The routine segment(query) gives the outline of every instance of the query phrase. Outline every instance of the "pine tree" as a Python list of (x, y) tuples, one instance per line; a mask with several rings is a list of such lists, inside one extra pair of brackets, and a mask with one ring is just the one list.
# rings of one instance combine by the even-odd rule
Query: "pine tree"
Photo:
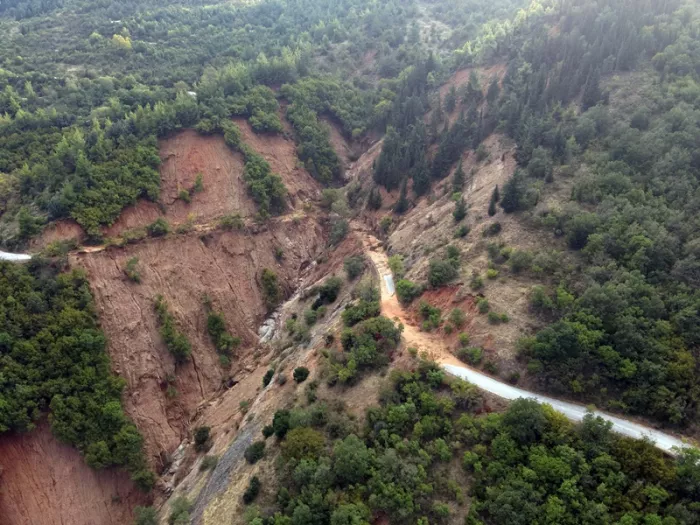
[(408, 210), (409, 204), (407, 194), (407, 178), (402, 182), (399, 198), (394, 208), (394, 212), (398, 214), (403, 214)]
[(596, 68), (589, 76), (585, 86), (582, 98), (582, 107), (584, 111), (598, 104), (603, 98), (599, 83), (600, 83), (600, 71)]
[(463, 169), (462, 162), (461, 159), (453, 176), (452, 186), (453, 188), (453, 192), (462, 192), (465, 180), (465, 175)]
[(497, 213), (497, 209), (496, 206), (499, 197), (498, 186), (496, 186), (491, 196), (491, 197), (488, 209), (488, 215), (492, 217), (493, 216)]
[(457, 98), (457, 94), (456, 89), (454, 85), (452, 85), (445, 98), (445, 108), (448, 113), (452, 113), (455, 109)]
[(371, 189), (368, 199), (367, 207), (371, 210), (379, 210), (382, 205), (382, 198), (379, 190), (376, 186)]
[(512, 213), (519, 210), (522, 205), (522, 201), (524, 194), (524, 189), (521, 180), (520, 172), (516, 172), (504, 185), (503, 194), (500, 204), (503, 210), (507, 213)]
[(413, 188), (414, 193), (419, 196), (424, 195), (430, 189), (430, 182), (429, 169), (426, 157), (423, 155), (421, 159), (416, 164), (412, 170)]
[(487, 93), (487, 99), (490, 105), (491, 104), (496, 101), (500, 94), (500, 90), (499, 81), (496, 75), (492, 80), (489, 86)]
[(463, 220), (467, 215), (467, 211), (466, 204), (463, 197), (462, 196), (456, 203), (455, 209), (453, 215), (455, 222), (459, 222)]

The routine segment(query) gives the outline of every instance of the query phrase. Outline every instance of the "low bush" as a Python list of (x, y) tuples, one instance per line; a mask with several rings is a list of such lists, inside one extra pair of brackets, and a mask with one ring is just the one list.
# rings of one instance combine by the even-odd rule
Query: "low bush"
[(246, 448), (244, 455), (246, 461), (250, 464), (254, 464), (265, 456), (265, 441), (257, 441)]
[(300, 383), (305, 381), (308, 377), (310, 373), (309, 369), (305, 367), (296, 367), (293, 372), (293, 378), (296, 383)]
[(211, 445), (210, 434), (211, 429), (207, 426), (200, 426), (195, 429), (194, 434), (194, 444), (196, 452), (203, 452), (209, 449)]
[(244, 492), (242, 497), (243, 501), (246, 505), (251, 504), (257, 497), (261, 489), (262, 484), (257, 476), (253, 476), (250, 481), (248, 486)]

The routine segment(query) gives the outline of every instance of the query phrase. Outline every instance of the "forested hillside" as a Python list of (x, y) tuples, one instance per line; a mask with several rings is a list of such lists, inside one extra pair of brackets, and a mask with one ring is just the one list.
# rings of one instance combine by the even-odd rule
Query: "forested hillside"
[[(238, 401), (237, 421), (227, 412), (220, 438), (251, 465), (238, 480), (236, 501), (248, 509), (235, 519), (255, 525), (407, 523), (691, 525), (700, 523), (700, 460), (695, 449), (667, 458), (647, 442), (621, 438), (592, 415), (576, 426), (549, 407), (520, 399), (504, 409), (400, 341), (404, 328), (385, 313), (361, 250), (369, 250), (359, 232), (373, 231), (387, 251), (401, 308), (423, 331), (440, 334), (464, 363), (527, 388), (606, 409), (697, 438), (700, 408), (700, 7), (695, 0), (266, 0), (239, 3), (208, 0), (0, 0), (0, 249), (33, 251), (46, 226), (70, 222), (99, 253), (191, 234), (191, 249), (208, 249), (214, 232), (237, 232), (221, 242), (222, 257), (248, 256), (251, 290), (226, 290), (261, 300), (260, 316), (240, 320), (251, 342), (264, 315), (285, 328), (274, 344), (255, 347), (255, 366), (240, 363), (246, 374), (267, 364), (262, 389)], [(209, 426), (187, 427), (246, 375), (216, 376), (214, 399), (198, 384), (195, 415), (178, 403), (174, 377), (152, 379), (183, 419), (179, 462), (164, 453), (156, 461), (173, 484), (161, 487), (144, 450), (144, 431), (126, 417), (122, 381), (112, 371), (87, 275), (65, 263), (69, 247), (58, 243), (26, 266), (0, 265), (0, 434), (28, 433), (46, 415), (57, 438), (76, 447), (92, 468), (124, 467), (138, 486), (165, 499), (187, 475), (176, 468), (200, 468), (181, 490), (202, 490), (195, 517), (189, 500), (178, 497), (160, 512), (169, 523), (217, 522), (202, 488), (209, 469), (219, 485), (235, 471), (216, 468), (218, 456), (198, 457), (212, 446)], [(163, 144), (179, 134), (215, 140), (239, 164), (241, 187), (252, 215), (229, 214), (193, 226), (193, 218), (173, 229), (164, 218), (110, 240), (106, 232), (132, 205), (146, 201), (165, 214), (161, 191)], [(511, 319), (489, 305), (489, 281), (527, 291), (527, 305), (506, 374), (500, 371), (499, 354), (470, 342), (466, 316), (485, 316), (491, 336)], [(143, 330), (151, 314), (163, 343), (180, 367), (188, 364), (193, 350), (167, 297), (157, 294), (152, 312), (140, 313), (130, 330)], [(288, 376), (274, 366), (312, 344), (312, 365), (295, 367), (291, 376), (299, 388), (275, 402), (284, 407), (242, 448), (235, 433), (260, 425), (251, 402), (280, 395)], [(207, 331), (223, 368), (229, 367), (242, 338), (227, 329), (226, 314), (204, 293)], [(303, 171), (312, 189), (300, 199), (273, 166), (285, 166), (250, 138), (287, 140), (289, 176)], [(140, 284), (139, 257), (133, 257), (94, 293), (106, 302)], [(476, 172), (494, 162), (502, 169), (511, 168), (501, 182), (488, 184), (483, 210), (469, 208)], [(441, 215), (449, 223), (430, 246), (391, 236), (410, 220), (431, 234)], [(322, 253), (293, 254), (284, 227), (302, 234), (317, 227)], [(536, 231), (526, 248), (506, 245), (498, 235), (514, 221)], [(199, 173), (192, 188), (173, 183), (177, 204), (188, 203), (204, 186)], [(467, 244), (485, 260), (485, 277), (463, 261)], [(290, 290), (322, 267), (331, 272), (307, 290)], [(352, 174), (337, 147), (337, 138), (354, 146)], [(148, 265), (152, 286), (162, 285), (155, 248)], [(310, 307), (282, 318), (285, 297), (294, 306), (311, 299)], [(156, 523), (156, 507), (137, 511), (139, 525)], [(300, 276), (280, 277), (286, 256)], [(330, 310), (347, 282), (345, 309)], [(345, 411), (345, 401), (364, 407), (360, 416)], [(187, 268), (181, 278), (200, 279), (203, 271)], [(361, 390), (364, 380), (372, 384), (375, 404)]]
[[(431, 122), (424, 124), (425, 103), (420, 103), (426, 72), (418, 84), (407, 80), (402, 109), (395, 112), (374, 172), (376, 182), (390, 188), (400, 187), (407, 172), (417, 195), (429, 191), (429, 175), (438, 180), (448, 175), (465, 150), (477, 150), (482, 140), (495, 130), (515, 138), (519, 168), (494, 201), (490, 216), (499, 208), (552, 231), (552, 246), (560, 246), (559, 238), (579, 254), (576, 268), (560, 267), (533, 294), (533, 309), (551, 325), (521, 343), (521, 353), (544, 390), (601, 403), (617, 410), (647, 415), (678, 425), (689, 425), (698, 417), (698, 310), (700, 306), (696, 270), (698, 165), (698, 36), (700, 20), (697, 6), (691, 2), (636, 2), (612, 1), (533, 3), (509, 31), (497, 38), (498, 57), (474, 58), (471, 43), (455, 53), (456, 67), (502, 60), (508, 65), (503, 81), (481, 86), (474, 72), (462, 92), (449, 92), (439, 106), (434, 102)], [(537, 206), (555, 180), (572, 181), (570, 200), (548, 210)], [(444, 114), (454, 111), (456, 97), (461, 104), (461, 113), (454, 125), (445, 124)], [(438, 148), (430, 161), (424, 159), (432, 142)], [(613, 77), (626, 80), (618, 87), (607, 81)]]
[[(0, 247), (22, 249), (51, 222), (71, 218), (83, 228), (91, 242), (101, 242), (104, 227), (111, 225), (125, 208), (140, 199), (159, 200), (159, 140), (182, 128), (194, 128), (203, 135), (222, 134), (230, 147), (244, 155), (244, 178), (262, 220), (285, 211), (287, 194), (281, 179), (264, 159), (244, 143), (231, 117), (246, 117), (257, 134), (282, 134), (282, 117), (292, 125), (299, 158), (314, 177), (326, 185), (339, 185), (343, 169), (320, 116), (335, 121), (349, 139), (383, 127), (403, 71), (430, 56), (435, 65), (432, 86), (449, 73), (451, 39), (479, 34), (483, 21), (509, 16), (519, 2), (506, 1), (480, 6), (458, 20), (442, 21), (447, 3), (345, 1), (329, 3), (310, 0), (244, 4), (201, 1), (146, 2), (20, 1), (0, 3)], [(122, 384), (110, 374), (101, 332), (91, 309), (89, 290), (82, 274), (63, 275), (39, 262), (27, 268), (1, 267), (6, 290), (0, 336), (6, 340), (0, 361), (2, 432), (30, 431), (37, 419), (49, 412), (55, 434), (79, 448), (91, 466), (125, 465), (146, 490), (154, 483), (141, 454), (141, 438), (118, 406)], [(60, 325), (65, 316), (82, 316), (78, 322)]]

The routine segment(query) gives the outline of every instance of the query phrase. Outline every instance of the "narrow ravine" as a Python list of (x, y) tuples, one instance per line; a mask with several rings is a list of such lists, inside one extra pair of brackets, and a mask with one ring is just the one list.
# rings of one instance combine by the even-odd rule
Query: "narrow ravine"
[[(441, 339), (433, 334), (422, 332), (410, 322), (395, 296), (393, 278), (388, 265), (388, 259), (378, 240), (360, 225), (355, 223), (354, 230), (363, 242), (366, 254), (372, 262), (380, 277), (381, 287), (381, 306), (384, 315), (400, 322), (404, 325), (403, 337), (407, 345), (426, 352), (430, 358), (440, 364), (448, 373), (466, 380), (485, 391), (505, 399), (531, 398), (549, 405), (572, 421), (580, 422), (589, 411), (587, 407), (525, 390), (501, 381), (463, 364), (454, 357)], [(679, 448), (691, 446), (680, 439), (642, 424), (596, 410), (592, 413), (611, 423), (613, 432), (637, 439), (647, 438), (654, 442), (656, 447), (674, 456)]]

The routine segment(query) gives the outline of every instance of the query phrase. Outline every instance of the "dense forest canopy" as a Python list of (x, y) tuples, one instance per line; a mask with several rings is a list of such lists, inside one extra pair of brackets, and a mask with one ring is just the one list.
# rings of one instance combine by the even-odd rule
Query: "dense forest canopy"
[(369, 409), (365, 427), (359, 428), (346, 414), (334, 411), (331, 404), (321, 400), (303, 408), (276, 412), (269, 428), (267, 444), (278, 440), (282, 451), (280, 481), (274, 512), (263, 512), (254, 508), (248, 515), (250, 525), (367, 524), (375, 515), (397, 524), (564, 524), (697, 524), (700, 507), (700, 457), (696, 451), (689, 451), (674, 465), (649, 443), (615, 436), (604, 421), (588, 415), (581, 425), (574, 426), (561, 414), (532, 400), (518, 399), (503, 413), (477, 415), (483, 408), (483, 398), (474, 386), (445, 374), (436, 364), (423, 362), (412, 372), (393, 371), (383, 392), (380, 406)]

